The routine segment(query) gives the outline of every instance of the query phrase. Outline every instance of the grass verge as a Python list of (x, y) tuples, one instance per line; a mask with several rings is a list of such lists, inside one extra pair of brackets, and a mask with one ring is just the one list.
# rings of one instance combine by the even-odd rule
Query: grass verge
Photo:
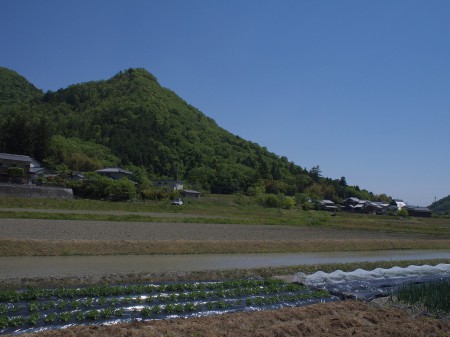
[(12, 289), (68, 287), (73, 287), (104, 284), (114, 285), (117, 284), (132, 284), (158, 282), (203, 281), (216, 281), (249, 278), (260, 278), (279, 277), (289, 275), (293, 275), (299, 272), (310, 274), (318, 271), (331, 272), (336, 270), (351, 271), (358, 269), (372, 270), (376, 268), (406, 267), (412, 265), (436, 265), (440, 263), (450, 263), (450, 259), (435, 259), (431, 260), (414, 260), (342, 263), (271, 267), (247, 269), (235, 269), (204, 271), (182, 272), (137, 273), (117, 274), (107, 274), (96, 276), (85, 276), (55, 277), (50, 275), (46, 277), (20, 278), (16, 278), (0, 279), (0, 289)]
[(189, 240), (151, 241), (128, 241), (124, 240), (118, 241), (74, 240), (18, 240), (0, 239), (0, 256), (58, 256), (81, 255), (141, 255), (164, 254), (211, 254), (256, 253), (278, 253), (301, 252), (352, 251), (399, 250), (424, 249), (448, 249), (450, 245), (450, 240), (364, 240), (360, 239), (338, 240), (314, 240), (288, 241), (284, 240), (256, 241), (241, 240), (221, 241), (193, 241)]
[[(198, 223), (244, 224), (257, 224), (303, 226), (353, 230), (364, 230), (378, 232), (430, 235), (442, 239), (450, 239), (450, 218), (421, 218), (371, 215), (340, 212), (332, 216), (329, 212), (315, 211), (303, 211), (298, 208), (284, 210), (259, 206), (254, 198), (238, 195), (212, 195), (197, 199), (187, 200), (183, 207), (176, 207), (169, 205), (168, 201), (154, 201), (114, 202), (80, 199), (71, 200), (0, 197), (0, 218), (66, 220), (115, 221)], [(127, 212), (132, 214), (117, 214), (117, 212)], [(54, 213), (50, 210), (59, 210)]]

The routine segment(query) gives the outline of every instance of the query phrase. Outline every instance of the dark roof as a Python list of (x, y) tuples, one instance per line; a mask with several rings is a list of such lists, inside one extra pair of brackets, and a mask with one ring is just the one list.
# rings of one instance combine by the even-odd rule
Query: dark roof
[(412, 206), (408, 206), (405, 208), (409, 211), (420, 212), (431, 212), (431, 210), (429, 208), (425, 207)]
[(32, 160), (29, 156), (23, 155), (10, 154), (4, 153), (0, 153), (0, 160), (4, 160), (21, 161), (31, 163), (32, 161)]

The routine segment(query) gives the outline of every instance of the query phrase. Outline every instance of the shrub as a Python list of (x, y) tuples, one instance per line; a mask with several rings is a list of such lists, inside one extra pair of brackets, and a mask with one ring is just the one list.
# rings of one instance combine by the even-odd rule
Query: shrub
[(409, 214), (406, 208), (403, 208), (401, 209), (397, 212), (398, 217), (399, 216), (405, 217), (409, 216)]
[(7, 173), (8, 171), (8, 176), (11, 178), (23, 178), (25, 175), (24, 170), (23, 168), (15, 167), (9, 167)]
[(108, 185), (105, 192), (108, 194), (109, 199), (115, 201), (128, 200), (134, 198), (136, 195), (136, 187), (134, 183), (126, 178), (116, 180), (112, 180)]

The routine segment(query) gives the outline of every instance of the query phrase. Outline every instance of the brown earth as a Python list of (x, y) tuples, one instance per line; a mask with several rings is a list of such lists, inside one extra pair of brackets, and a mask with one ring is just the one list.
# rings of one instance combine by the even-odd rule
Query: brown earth
[(358, 230), (333, 229), (279, 225), (250, 225), (228, 224), (129, 222), (103, 221), (27, 219), (0, 219), (0, 256), (16, 256), (99, 255), (174, 254), (213, 253), (254, 253), (277, 252), (328, 251), (341, 251), (405, 249), (447, 249), (450, 245), (450, 240), (442, 239), (435, 236), (416, 234), (404, 234)]
[(217, 316), (181, 319), (172, 319), (155, 321), (137, 322), (105, 326), (78, 326), (67, 329), (22, 335), (26, 337), (34, 336), (39, 337), (61, 336), (74, 337), (104, 337), (108, 336), (147, 337), (157, 336), (172, 337), (190, 336), (194, 337), (233, 336), (245, 337), (250, 336), (271, 337), (280, 336), (306, 336), (311, 337), (344, 336), (375, 337), (373, 336), (394, 337), (404, 336), (413, 337), (418, 336), (427, 337), (438, 336), (442, 337), (450, 335), (450, 323), (445, 320), (441, 320), (425, 316), (412, 315), (404, 310), (392, 307), (378, 307), (359, 301), (343, 301), (345, 302), (323, 303), (300, 308), (286, 308), (274, 311), (249, 312), (226, 314)]
[(380, 240), (391, 239), (400, 240), (437, 239), (436, 236), (431, 236), (415, 234), (400, 234), (359, 230), (330, 229), (307, 227), (298, 227), (282, 225), (259, 225), (180, 223), (130, 222), (102, 221), (68, 220), (27, 219), (0, 219), (0, 237), (4, 239), (66, 240), (173, 240), (192, 240), (196, 241), (219, 240), (269, 240), (273, 241), (282, 240), (343, 240), (354, 239)]

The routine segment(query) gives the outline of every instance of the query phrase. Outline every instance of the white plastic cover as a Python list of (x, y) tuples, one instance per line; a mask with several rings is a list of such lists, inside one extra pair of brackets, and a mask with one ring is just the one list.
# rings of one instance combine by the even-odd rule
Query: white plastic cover
[(294, 277), (294, 282), (301, 283), (313, 287), (326, 289), (342, 297), (351, 297), (364, 299), (368, 300), (377, 297), (390, 294), (402, 284), (415, 283), (432, 282), (444, 279), (450, 280), (450, 264), (441, 264), (434, 266), (427, 265), (419, 266), (412, 265), (405, 268), (395, 267), (387, 269), (378, 268), (370, 271), (360, 269), (350, 272), (343, 272), (341, 269), (330, 273), (320, 271), (310, 275), (302, 273), (297, 273)]

